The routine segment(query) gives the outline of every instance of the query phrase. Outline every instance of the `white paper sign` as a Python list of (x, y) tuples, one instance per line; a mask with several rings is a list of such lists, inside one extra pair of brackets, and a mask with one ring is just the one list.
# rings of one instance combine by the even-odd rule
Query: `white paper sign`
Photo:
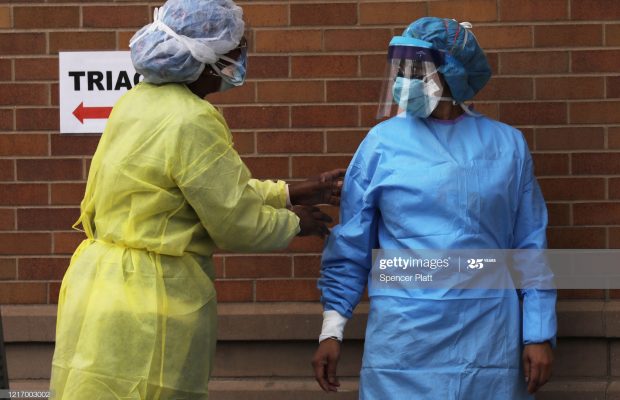
[(121, 95), (133, 87), (142, 80), (142, 76), (136, 72), (132, 64), (129, 51), (101, 51), (97, 52), (59, 52), (59, 75), (60, 133), (102, 133), (112, 108)]

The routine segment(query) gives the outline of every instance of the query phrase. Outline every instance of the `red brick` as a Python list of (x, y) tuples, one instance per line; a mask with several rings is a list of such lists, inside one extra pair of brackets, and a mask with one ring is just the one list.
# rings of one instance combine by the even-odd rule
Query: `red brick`
[(71, 231), (69, 232), (53, 232), (53, 237), (54, 243), (53, 254), (73, 254), (76, 249), (79, 245), (86, 237), (84, 233), (75, 231)]
[(83, 19), (83, 27), (98, 28), (139, 28), (148, 23), (150, 14), (148, 7), (142, 6), (125, 6), (116, 5), (112, 6), (86, 6), (82, 7)]
[(58, 59), (54, 58), (19, 58), (14, 60), (15, 66), (15, 80), (20, 81), (43, 80), (47, 80), (58, 81)]
[(556, 51), (557, 52), (546, 51), (544, 52), (512, 52), (499, 54), (500, 74), (513, 74), (522, 75), (564, 73), (568, 72), (569, 59), (568, 52)]
[(546, 153), (538, 153), (532, 155), (534, 164), (534, 168), (536, 176), (541, 177), (541, 176), (566, 175), (569, 173), (568, 162), (569, 162), (569, 158), (568, 154)]
[(323, 127), (354, 127), (358, 125), (358, 111), (356, 106), (332, 106), (293, 106), (291, 113), (292, 126), (296, 128)]
[(570, 200), (605, 200), (605, 179), (601, 178), (548, 178), (538, 180), (544, 195), (545, 201)]
[(554, 20), (566, 20), (568, 17), (568, 4), (566, 0), (548, 0), (542, 1), (536, 0), (501, 0), (500, 13), (500, 20), (505, 21), (525, 21)]
[(0, 84), (0, 92), (4, 94), (0, 98), (0, 105), (44, 105), (48, 104), (49, 96), (49, 85), (43, 84), (14, 84), (11, 83), (7, 84)]
[[(261, 4), (257, 5), (251, 4), (244, 4), (243, 7), (244, 20), (248, 26), (253, 28), (257, 27), (276, 26), (288, 26), (288, 16), (289, 14), (288, 5), (282, 4)], [(300, 25), (295, 23), (294, 25)]]
[(620, 127), (609, 127), (608, 130), (608, 148), (611, 149), (620, 149)]
[(55, 130), (59, 130), (59, 110), (56, 108), (18, 108), (16, 111), (16, 123), (18, 131), (34, 131)]
[(8, 59), (0, 59), (0, 81), (8, 81), (12, 80), (12, 73), (13, 69), (12, 64), (12, 60)]
[(620, 199), (620, 178), (610, 178), (609, 181), (609, 198), (612, 199)]
[(570, 225), (570, 208), (569, 204), (561, 203), (550, 203), (547, 201), (548, 218), (549, 222), (549, 226), (565, 226)]
[(257, 52), (262, 52), (285, 53), (294, 52), (317, 51), (321, 50), (322, 44), (322, 32), (319, 30), (271, 30), (257, 31), (255, 47)]
[(499, 103), (480, 103), (476, 102), (474, 105), (474, 110), (477, 112), (487, 116), (490, 118), (498, 120), (499, 118)]
[(534, 27), (534, 47), (566, 47), (601, 46), (603, 43), (603, 25), (598, 25), (589, 24), (585, 25), (538, 25)]
[(294, 132), (266, 132), (257, 134), (257, 146), (258, 152), (263, 154), (274, 153), (322, 153), (323, 149), (323, 132), (311, 132), (296, 131)]
[(51, 148), (52, 156), (73, 155), (93, 155), (96, 149), (100, 139), (100, 135), (65, 135), (51, 134)]
[(225, 107), (223, 114), (228, 124), (231, 129), (264, 129), (285, 128), (289, 127), (289, 107), (272, 106), (268, 107), (252, 106), (254, 107)]
[(493, 77), (480, 92), (476, 96), (475, 101), (488, 100), (532, 100), (534, 91), (533, 86), (533, 79), (529, 78), (511, 78)]
[(606, 72), (617, 73), (620, 62), (620, 50), (584, 50), (582, 51), (573, 51), (571, 54), (571, 67), (573, 72), (578, 73), (595, 73)]
[(387, 60), (386, 55), (360, 55), (361, 75), (363, 77), (382, 77), (385, 75), (387, 66)]
[(605, 228), (593, 228), (571, 227), (563, 227), (559, 228), (549, 228), (547, 231), (548, 247), (552, 249), (596, 249), (605, 248), (606, 244), (606, 235)]
[(252, 173), (252, 176), (256, 178), (262, 179), (289, 178), (289, 157), (271, 157), (244, 157), (243, 160)]
[(0, 205), (9, 206), (38, 205), (44, 205), (48, 203), (48, 184), (0, 184)]
[(333, 25), (343, 25), (348, 26), (357, 24), (357, 6), (353, 3), (319, 3), (315, 4), (291, 4), (291, 26), (303, 26), (318, 25), (322, 26)]
[[(322, 253), (324, 245), (324, 241), (320, 238), (315, 236), (310, 236), (302, 237), (296, 236), (291, 242), (288, 247), (286, 251), (294, 253)], [(313, 174), (308, 173), (303, 176), (304, 178)], [(325, 168), (326, 171), (330, 168)]]
[(620, 113), (617, 111), (620, 110), (620, 101), (607, 101), (605, 102), (588, 102), (570, 103), (570, 122), (573, 124), (611, 124), (620, 122)]
[(327, 81), (327, 102), (353, 102), (357, 103), (364, 102), (371, 102), (376, 103), (380, 97), (383, 81), (379, 80), (344, 80), (342, 81)]
[(18, 264), (18, 280), (61, 280), (63, 277), (69, 264), (69, 258), (20, 258)]
[(620, 228), (609, 228), (609, 248), (617, 249), (620, 248)]
[(12, 131), (14, 127), (14, 110), (12, 109), (0, 109), (0, 130), (7, 131)]
[(44, 134), (0, 134), (0, 156), (44, 156), (48, 155), (48, 135)]
[(60, 28), (75, 28), (79, 27), (80, 15), (79, 7), (75, 6), (50, 6), (46, 7), (24, 6), (15, 6), (13, 10), (14, 27), (18, 29), (40, 29), (51, 28), (55, 29)]
[(565, 103), (502, 103), (499, 107), (501, 121), (511, 125), (546, 125), (567, 124), (567, 108)]
[(15, 280), (17, 276), (17, 264), (16, 259), (8, 258), (0, 258), (0, 280)]
[(359, 106), (360, 120), (360, 128), (364, 128), (367, 130), (388, 118), (384, 118), (378, 119), (377, 117), (378, 107), (375, 103), (375, 105), (365, 105)]
[(620, 152), (613, 153), (576, 153), (572, 154), (572, 173), (578, 175), (613, 175), (620, 174)]
[(536, 78), (536, 98), (542, 100), (585, 99), (603, 98), (604, 94), (604, 88), (605, 82), (603, 77), (563, 77), (559, 78)]
[(253, 302), (253, 282), (248, 280), (219, 280), (215, 282), (215, 286), (217, 293), (217, 301), (221, 303), (226, 302)]
[(453, 18), (459, 21), (470, 21), (474, 22), (483, 21), (497, 21), (497, 2), (494, 0), (470, 0), (466, 1), (458, 0), (449, 0), (447, 1), (428, 1), (428, 15), (449, 18)]
[(387, 51), (388, 46), (392, 36), (391, 30), (387, 29), (338, 29), (336, 30), (326, 30), (324, 36), (325, 50), (330, 51), (350, 51), (373, 50), (380, 50)]
[(615, 0), (571, 0), (571, 18), (574, 20), (616, 20), (620, 19), (620, 4)]
[(49, 254), (51, 250), (51, 234), (47, 233), (30, 233), (20, 232), (8, 233), (0, 233), (0, 243), (3, 243), (0, 247), (0, 254), (9, 255), (42, 254)]
[(68, 180), (81, 180), (83, 176), (82, 171), (82, 160), (76, 159), (21, 159), (17, 161), (17, 179), (24, 181), (40, 181), (59, 180), (63, 181)]
[(317, 175), (323, 172), (339, 168), (347, 168), (352, 157), (346, 156), (340, 156), (324, 155), (322, 156), (297, 156), (293, 157), (293, 178), (304, 178)]
[(0, 181), (14, 181), (15, 179), (15, 166), (14, 160), (2, 159), (0, 159)]
[(46, 43), (45, 34), (41, 33), (0, 33), (0, 55), (23, 55), (44, 54), (46, 50)]
[(51, 186), (51, 204), (58, 205), (75, 205), (79, 206), (84, 195), (85, 189), (85, 183), (52, 183)]
[(360, 24), (365, 25), (379, 25), (394, 24), (407, 25), (419, 18), (426, 15), (426, 5), (421, 2), (391, 2), (387, 3), (359, 3)]
[(321, 297), (317, 285), (316, 280), (313, 279), (309, 280), (278, 280), (256, 281), (256, 301), (317, 301)]
[(13, 26), (11, 16), (11, 12), (10, 7), (6, 6), (2, 6), (4, 7), (0, 7), (0, 28), (12, 28)]
[(247, 72), (248, 78), (256, 79), (283, 78), (287, 78), (289, 75), (289, 56), (262, 56), (253, 54), (248, 64), (248, 68)]
[(261, 103), (305, 103), (322, 102), (324, 99), (324, 84), (320, 81), (294, 81), (288, 80), (284, 81), (258, 82), (257, 86), (257, 101)]
[(608, 46), (620, 46), (620, 24), (609, 24), (604, 26), (606, 30), (605, 34), (605, 44)]
[(317, 278), (320, 276), (321, 262), (321, 256), (317, 255), (305, 256), (294, 256), (294, 277), (299, 278)]
[(222, 256), (214, 256), (213, 258), (213, 262), (215, 273), (216, 280), (217, 279), (223, 278), (225, 277), (224, 266), (224, 257)]
[(357, 75), (357, 56), (300, 56), (298, 57), (293, 57), (291, 63), (292, 77), (306, 79), (320, 77), (349, 77)]
[(255, 101), (256, 84), (252, 82), (246, 82), (244, 85), (224, 92), (218, 92), (207, 95), (207, 100), (213, 104), (233, 104), (254, 103)]
[(564, 128), (536, 128), (536, 150), (577, 150), (600, 149), (604, 149), (604, 129), (601, 127), (568, 127)]
[(606, 96), (608, 98), (620, 98), (620, 77), (618, 76), (609, 76), (605, 78), (606, 80), (606, 87), (607, 91)]
[(367, 133), (367, 131), (364, 130), (360, 131), (328, 131), (326, 135), (327, 145), (327, 153), (354, 153), (357, 148)]
[(558, 299), (564, 300), (565, 299), (585, 299), (589, 300), (600, 299), (605, 299), (605, 289), (559, 289), (557, 292)]
[(117, 50), (126, 50), (124, 51), (130, 50), (129, 45), (131, 38), (135, 35), (136, 31), (135, 30), (131, 30), (129, 31), (118, 31), (117, 34), (117, 39), (118, 37), (117, 44)]
[(104, 50), (116, 50), (116, 34), (112, 31), (98, 31), (94, 32), (49, 32), (49, 50), (50, 54), (55, 54), (60, 51), (79, 50), (89, 51)]
[(521, 127), (520, 130), (524, 137), (527, 143), (529, 149), (535, 148), (534, 147), (534, 129), (532, 128), (525, 128)]
[(47, 302), (47, 283), (3, 282), (5, 283), (0, 283), (0, 304), (43, 304)]
[(532, 47), (532, 32), (530, 26), (498, 26), (478, 27), (473, 30), (479, 43), (483, 49), (523, 48), (527, 48)]
[(3, 231), (8, 231), (15, 230), (16, 226), (16, 221), (15, 210), (11, 208), (12, 209), (6, 208), (0, 208), (0, 231), (5, 230)]
[(17, 210), (17, 216), (18, 230), (24, 231), (33, 230), (69, 230), (78, 218), (80, 213), (78, 208), (21, 208)]
[(250, 256), (227, 256), (225, 263), (226, 278), (263, 278), (286, 277), (291, 277), (292, 273), (292, 259), (288, 256), (259, 256), (254, 255)]
[(59, 293), (61, 285), (61, 283), (59, 282), (50, 282), (49, 281), (48, 286), (49, 304), (56, 304), (58, 303)]
[(255, 146), (254, 133), (250, 132), (233, 132), (233, 139), (234, 147), (239, 154), (249, 154), (255, 152)]
[(620, 203), (577, 203), (573, 205), (573, 220), (575, 225), (620, 225)]

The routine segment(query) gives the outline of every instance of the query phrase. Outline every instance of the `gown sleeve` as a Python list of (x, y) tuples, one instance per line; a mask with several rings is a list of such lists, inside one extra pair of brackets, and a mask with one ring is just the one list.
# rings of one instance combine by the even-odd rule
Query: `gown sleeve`
[(275, 208), (274, 205), (280, 205), (280, 200), (276, 199), (281, 193), (276, 193), (277, 187), (270, 187), (252, 182), (251, 173), (233, 147), (229, 130), (223, 118), (216, 110), (212, 108), (184, 121), (179, 129), (179, 138), (173, 146), (176, 150), (171, 154), (173, 178), (186, 199), (196, 212), (201, 222), (218, 248), (230, 251), (269, 251), (286, 247), (299, 230), (299, 218), (292, 212), (284, 208)]
[(248, 183), (263, 199), (265, 203), (277, 209), (286, 207), (287, 194), (285, 186), (286, 186), (286, 182), (279, 180), (275, 181), (267, 180), (250, 179)]
[(360, 154), (364, 150), (358, 150), (346, 173), (341, 197), (340, 216), (340, 224), (333, 229), (326, 243), (322, 258), (321, 276), (318, 283), (321, 294), (321, 301), (325, 311), (334, 310), (344, 317), (351, 318), (353, 310), (360, 301), (367, 283), (372, 263), (372, 249), (377, 247), (377, 229), (378, 211), (374, 205), (369, 192), (370, 179), (367, 167)]
[[(533, 250), (546, 248), (547, 208), (540, 187), (533, 173), (533, 163), (529, 152), (526, 146), (525, 151), (526, 155), (521, 178), (522, 184), (518, 209), (514, 229), (513, 249), (529, 249), (533, 251), (524, 252), (521, 261), (515, 259), (515, 264), (518, 268), (523, 270), (522, 274), (528, 281), (543, 283), (550, 281), (552, 276), (546, 267), (542, 253)], [(520, 291), (523, 298), (523, 344), (550, 342), (555, 349), (556, 343), (557, 323), (555, 310), (557, 294), (556, 289), (543, 289), (539, 287), (552, 287), (546, 284), (528, 288), (526, 284)]]

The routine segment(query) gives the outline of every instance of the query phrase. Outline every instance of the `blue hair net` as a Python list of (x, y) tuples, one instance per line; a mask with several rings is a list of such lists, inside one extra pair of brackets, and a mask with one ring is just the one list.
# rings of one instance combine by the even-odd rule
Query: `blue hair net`
[(414, 22), (405, 29), (403, 35), (425, 41), (430, 43), (433, 48), (444, 52), (445, 57), (444, 64), (438, 67), (438, 71), (442, 74), (452, 93), (453, 99), (459, 102), (471, 99), (476, 93), (482, 89), (491, 77), (491, 69), (484, 53), (470, 29), (472, 25), (465, 23), (459, 24), (456, 20), (431, 17), (423, 17)]
[(198, 79), (206, 64), (214, 64), (220, 57), (233, 49), (239, 44), (244, 32), (243, 11), (231, 0), (168, 0), (159, 10), (155, 9), (154, 22), (140, 29), (130, 40), (131, 58), (136, 71), (144, 76), (144, 81), (158, 84), (172, 82), (181, 82), (190, 83)]

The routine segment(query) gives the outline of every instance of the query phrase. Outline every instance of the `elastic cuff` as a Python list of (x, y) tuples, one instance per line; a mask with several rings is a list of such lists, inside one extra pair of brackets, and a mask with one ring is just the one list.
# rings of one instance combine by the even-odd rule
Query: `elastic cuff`
[(323, 322), (322, 329), (321, 333), (319, 337), (319, 342), (320, 342), (328, 338), (332, 337), (339, 341), (343, 341), (343, 332), (348, 319), (344, 317), (334, 310), (328, 310), (323, 312)]

